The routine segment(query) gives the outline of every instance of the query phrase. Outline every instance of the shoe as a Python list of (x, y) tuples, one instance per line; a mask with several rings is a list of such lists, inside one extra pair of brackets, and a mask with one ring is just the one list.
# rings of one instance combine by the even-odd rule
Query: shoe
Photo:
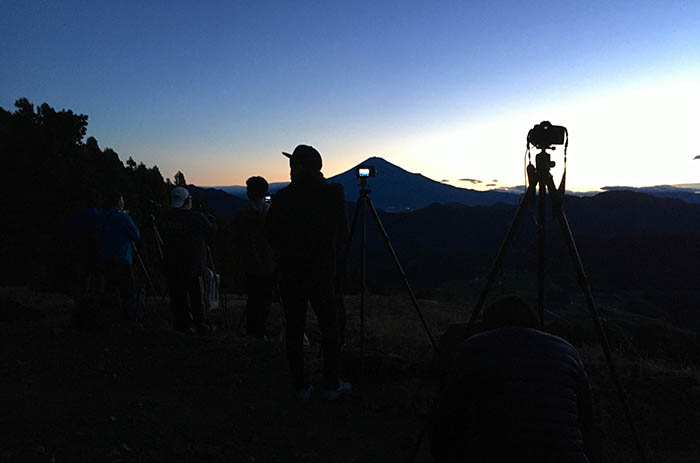
[(310, 347), (311, 344), (310, 341), (307, 336), (305, 332), (303, 338), (303, 345), (306, 347)]
[(324, 394), (324, 398), (329, 401), (333, 401), (338, 399), (342, 396), (352, 391), (352, 384), (350, 383), (339, 380), (337, 388), (328, 390), (326, 390)]
[(311, 393), (313, 390), (313, 386), (309, 385), (303, 388), (302, 388), (297, 391), (297, 398), (300, 402), (304, 402), (305, 403), (310, 401)]
[(206, 324), (203, 323), (195, 325), (195, 331), (197, 335), (201, 336), (205, 336), (211, 333), (212, 331), (211, 327)]

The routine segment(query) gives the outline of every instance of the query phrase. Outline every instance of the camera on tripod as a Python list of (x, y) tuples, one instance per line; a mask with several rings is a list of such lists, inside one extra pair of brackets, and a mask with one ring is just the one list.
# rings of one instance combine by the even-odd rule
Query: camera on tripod
[(375, 166), (367, 165), (361, 165), (356, 167), (356, 174), (357, 178), (362, 178), (375, 177), (376, 175), (376, 168)]
[(553, 125), (548, 121), (544, 121), (536, 125), (528, 132), (527, 139), (528, 143), (540, 149), (545, 149), (549, 148), (553, 145), (563, 145), (568, 135), (566, 127)]

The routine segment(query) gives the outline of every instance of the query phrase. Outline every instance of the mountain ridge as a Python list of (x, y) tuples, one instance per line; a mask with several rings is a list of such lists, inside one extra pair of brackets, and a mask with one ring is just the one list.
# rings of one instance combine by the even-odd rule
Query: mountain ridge
[[(518, 204), (525, 187), (521, 186), (480, 191), (453, 186), (429, 178), (419, 173), (410, 172), (379, 156), (372, 156), (342, 173), (329, 177), (327, 181), (341, 184), (345, 190), (346, 200), (353, 202), (357, 196), (360, 184), (354, 172), (359, 165), (374, 165), (377, 170), (377, 177), (367, 179), (372, 192), (371, 196), (376, 208), (390, 212), (407, 212), (424, 208), (434, 203), (446, 204), (457, 203), (469, 206), (489, 206), (497, 203)], [(603, 191), (567, 192), (569, 196), (589, 197), (608, 191), (628, 190), (663, 198), (677, 198), (689, 203), (700, 204), (700, 184), (686, 184), (682, 185), (661, 185), (646, 187), (606, 186), (600, 189)], [(220, 187), (200, 187), (217, 189), (240, 198), (246, 198), (246, 186), (222, 186)], [(272, 194), (290, 183), (288, 182), (272, 182), (269, 189)]]

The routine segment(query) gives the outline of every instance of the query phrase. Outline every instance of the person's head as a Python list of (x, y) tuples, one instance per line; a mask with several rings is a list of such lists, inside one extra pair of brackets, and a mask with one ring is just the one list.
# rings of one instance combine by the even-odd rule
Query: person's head
[(485, 309), (483, 315), (484, 328), (488, 330), (514, 326), (528, 328), (537, 328), (539, 324), (535, 312), (520, 298), (516, 296), (507, 296), (500, 299)]
[(105, 205), (106, 209), (115, 209), (119, 210), (123, 209), (124, 205), (124, 201), (121, 192), (114, 190), (110, 190), (105, 196)]
[(176, 187), (170, 192), (171, 200), (171, 207), (174, 208), (190, 209), (192, 205), (192, 200), (191, 196), (189, 192), (186, 188), (182, 187)]
[(247, 179), (246, 183), (247, 187), (247, 195), (250, 200), (259, 202), (263, 200), (269, 191), (269, 185), (267, 181), (262, 177), (258, 176), (254, 176)]
[(298, 145), (291, 154), (284, 152), (282, 154), (289, 158), (290, 166), (290, 176), (292, 181), (304, 175), (308, 172), (313, 173), (320, 172), (322, 165), (322, 159), (320, 153), (313, 147), (309, 145)]

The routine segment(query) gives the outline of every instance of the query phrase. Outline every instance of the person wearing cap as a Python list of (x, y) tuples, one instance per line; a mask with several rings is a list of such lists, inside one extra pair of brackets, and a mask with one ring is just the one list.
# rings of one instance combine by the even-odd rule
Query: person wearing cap
[(539, 324), (537, 316), (524, 301), (514, 295), (500, 299), (484, 310), (483, 321), (485, 331), (467, 339), (456, 350), (447, 380), (437, 398), (429, 432), (433, 457), (436, 462), (458, 462), (467, 461), (490, 462), (519, 461), (586, 463), (595, 456), (591, 440), (593, 411), (590, 387), (583, 364), (576, 349), (563, 339), (536, 329)]
[(168, 281), (171, 308), (174, 328), (179, 331), (195, 330), (202, 335), (209, 330), (205, 320), (202, 290), (202, 277), (207, 268), (207, 244), (212, 242), (216, 229), (215, 225), (203, 214), (192, 210), (192, 197), (185, 187), (176, 187), (171, 192), (171, 206), (157, 222), (163, 242), (164, 272)]
[(237, 212), (233, 219), (232, 225), (234, 246), (237, 266), (243, 273), (248, 294), (246, 310), (247, 334), (261, 339), (265, 338), (265, 327), (273, 296), (275, 262), (272, 250), (264, 235), (264, 225), (270, 205), (264, 200), (269, 191), (269, 184), (263, 177), (255, 176), (246, 180), (248, 204)]
[(291, 183), (277, 192), (272, 201), (266, 223), (266, 235), (275, 254), (280, 284), (280, 293), (286, 316), (286, 347), (293, 385), (300, 400), (309, 401), (312, 388), (304, 368), (303, 343), (307, 306), (310, 301), (321, 329), (323, 354), (324, 398), (333, 400), (352, 390), (352, 385), (339, 379), (339, 350), (335, 285), (338, 263), (349, 239), (349, 234), (342, 186), (336, 183), (328, 184), (321, 171), (322, 161), (320, 153), (312, 146), (298, 145), (291, 154), (282, 153), (289, 158)]
[(106, 292), (116, 292), (119, 296), (119, 302), (125, 319), (134, 322), (139, 322), (140, 314), (136, 302), (136, 292), (132, 264), (132, 242), (140, 239), (140, 232), (129, 215), (123, 211), (124, 201), (122, 194), (116, 190), (107, 193), (105, 200), (106, 211), (99, 221), (97, 232), (99, 263), (104, 275)]

